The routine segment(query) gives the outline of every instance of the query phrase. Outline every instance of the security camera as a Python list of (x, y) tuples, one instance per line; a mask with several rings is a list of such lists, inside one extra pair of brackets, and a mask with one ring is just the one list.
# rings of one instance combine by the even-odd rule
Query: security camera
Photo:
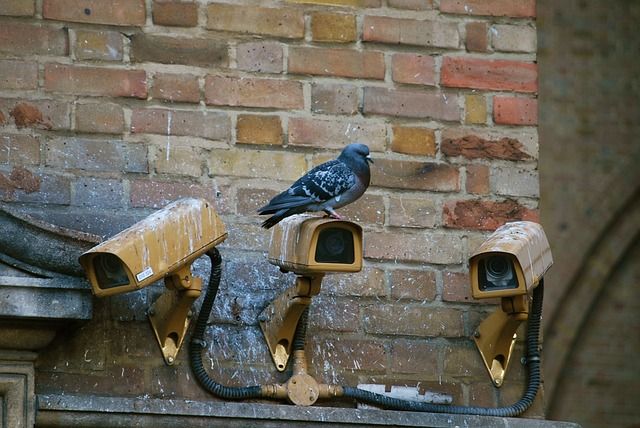
[(501, 306), (480, 324), (474, 334), (474, 340), (495, 386), (500, 387), (503, 382), (512, 354), (516, 340), (516, 331), (520, 324), (529, 318), (529, 293), (538, 285), (553, 262), (550, 247), (542, 226), (536, 223), (527, 221), (507, 223), (499, 228), (487, 238), (470, 258), (470, 277), (472, 294), (475, 299), (501, 298)]
[(355, 223), (342, 220), (305, 215), (294, 215), (283, 220), (272, 229), (270, 248), (268, 256), (269, 262), (279, 267), (284, 272), (293, 272), (297, 275), (295, 284), (278, 296), (263, 310), (258, 319), (277, 370), (284, 371), (292, 351), (293, 337), (300, 318), (311, 302), (311, 298), (319, 293), (322, 280), (325, 274), (331, 272), (358, 272), (362, 269), (363, 247), (362, 228)]
[(536, 286), (544, 274), (553, 263), (550, 247), (542, 226), (536, 223), (528, 221), (506, 223), (487, 238), (470, 258), (470, 277), (473, 297), (478, 299), (524, 295), (529, 293), (532, 288)]
[(226, 239), (227, 235), (224, 225), (209, 202), (203, 199), (185, 198), (172, 203), (81, 255), (79, 261), (86, 273), (94, 294), (99, 297), (115, 295), (144, 288), (163, 278), (167, 290), (156, 300), (148, 311), (148, 315), (166, 363), (170, 365), (174, 363), (189, 325), (189, 314), (192, 303), (201, 295), (202, 281), (191, 274), (191, 264), (199, 257)]
[(185, 198), (174, 202), (79, 256), (79, 261), (85, 270), (95, 295), (101, 297), (124, 293), (145, 287), (167, 276), (183, 266), (188, 265), (211, 248), (225, 240), (227, 235), (224, 225), (209, 202), (203, 199)]
[(308, 215), (298, 215), (289, 217), (282, 221), (273, 229), (268, 257), (269, 262), (280, 267), (284, 271), (290, 271), (300, 275), (307, 275), (315, 273), (338, 272), (359, 272), (362, 267), (362, 228), (357, 224), (352, 222)]

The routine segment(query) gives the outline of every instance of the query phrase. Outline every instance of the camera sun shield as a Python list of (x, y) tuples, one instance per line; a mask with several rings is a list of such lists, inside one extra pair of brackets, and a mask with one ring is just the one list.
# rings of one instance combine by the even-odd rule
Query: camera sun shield
[(92, 286), (94, 294), (101, 297), (128, 292), (144, 287), (168, 275), (181, 266), (188, 264), (225, 239), (227, 235), (224, 225), (209, 202), (198, 198), (184, 198), (172, 203), (81, 255), (79, 261), (83, 267)]
[(470, 277), (473, 297), (477, 299), (485, 298), (504, 297), (527, 294), (531, 288), (535, 287), (544, 274), (553, 262), (550, 247), (542, 226), (537, 223), (526, 221), (519, 221), (504, 224), (488, 237), (470, 258)]
[(279, 223), (272, 231), (270, 249), (268, 257), (269, 262), (278, 266), (283, 270), (303, 274), (326, 272), (359, 272), (362, 267), (362, 228), (357, 224), (349, 221), (318, 217), (309, 215), (296, 215), (288, 218)]

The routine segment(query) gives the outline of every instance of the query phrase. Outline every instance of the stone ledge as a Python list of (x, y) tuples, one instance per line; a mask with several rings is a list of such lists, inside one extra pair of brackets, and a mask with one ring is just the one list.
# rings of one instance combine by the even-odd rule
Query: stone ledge
[(235, 427), (257, 426), (270, 427), (304, 427), (330, 424), (337, 427), (370, 426), (420, 427), (466, 427), (505, 428), (515, 427), (530, 428), (580, 428), (574, 423), (529, 419), (491, 417), (377, 410), (322, 407), (299, 407), (288, 405), (236, 402), (178, 400), (89, 396), (64, 395), (39, 395), (36, 427), (98, 427), (131, 426), (160, 428), (181, 426), (198, 427), (210, 427), (214, 426)]

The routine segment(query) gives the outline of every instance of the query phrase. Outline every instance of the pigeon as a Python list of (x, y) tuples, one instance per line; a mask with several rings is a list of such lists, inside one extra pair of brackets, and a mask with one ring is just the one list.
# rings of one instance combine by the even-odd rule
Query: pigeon
[(323, 211), (333, 218), (343, 218), (334, 210), (357, 200), (368, 188), (370, 180), (369, 162), (373, 164), (367, 144), (354, 143), (346, 146), (337, 159), (326, 162), (313, 168), (291, 185), (288, 189), (274, 197), (270, 202), (257, 210), (260, 215), (274, 214), (262, 223), (262, 228), (269, 229), (287, 217), (304, 212)]

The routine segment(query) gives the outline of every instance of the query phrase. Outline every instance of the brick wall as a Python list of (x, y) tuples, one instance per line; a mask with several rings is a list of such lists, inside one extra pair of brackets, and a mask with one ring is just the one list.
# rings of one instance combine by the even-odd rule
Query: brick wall
[[(358, 140), (367, 143), (373, 152), (372, 186), (362, 199), (341, 212), (364, 226), (366, 265), (360, 275), (328, 277), (313, 306), (309, 350), (313, 374), (325, 382), (405, 384), (452, 394), (456, 403), (494, 406), (515, 401), (521, 393), (525, 372), (515, 363), (502, 390), (493, 389), (469, 336), (479, 322), (493, 307), (472, 301), (467, 284), (467, 257), (489, 231), (508, 220), (538, 219), (537, 85), (535, 11), (534, 0), (439, 0), (261, 1), (259, 6), (229, 2), (54, 0), (7, 0), (0, 5), (0, 198), (51, 221), (107, 236), (178, 197), (199, 196), (213, 201), (231, 233), (223, 248), (225, 275), (211, 321), (208, 357), (214, 378), (236, 386), (278, 380), (256, 324), (257, 313), (293, 280), (265, 262), (269, 234), (260, 228), (255, 209), (309, 168), (336, 155), (345, 144)], [(197, 398), (207, 397), (193, 381), (184, 351), (174, 367), (164, 367), (144, 314), (160, 286), (129, 295), (95, 301), (95, 319), (62, 337), (40, 356), (37, 383), (38, 391)], [(197, 262), (197, 271), (206, 274), (206, 263)], [(541, 404), (528, 414), (542, 416)]]

